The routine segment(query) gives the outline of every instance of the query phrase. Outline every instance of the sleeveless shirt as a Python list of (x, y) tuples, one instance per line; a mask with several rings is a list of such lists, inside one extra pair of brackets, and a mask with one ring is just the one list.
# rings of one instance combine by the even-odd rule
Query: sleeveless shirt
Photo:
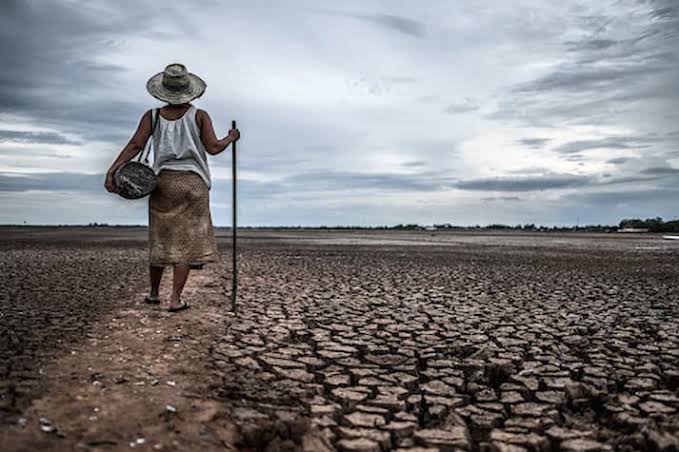
[[(154, 132), (153, 149), (154, 155), (153, 170), (157, 175), (161, 170), (188, 171), (196, 173), (205, 181), (207, 187), (211, 188), (211, 178), (207, 160), (207, 153), (200, 137), (200, 132), (196, 120), (196, 109), (192, 104), (187, 110), (184, 115), (176, 120), (168, 120), (159, 115), (157, 127)], [(155, 121), (155, 108), (152, 112), (152, 120)]]

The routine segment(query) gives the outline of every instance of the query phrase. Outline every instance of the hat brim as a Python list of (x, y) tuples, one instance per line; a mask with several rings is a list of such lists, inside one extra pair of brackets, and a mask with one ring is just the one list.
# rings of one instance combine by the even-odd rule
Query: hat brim
[(194, 74), (188, 73), (189, 84), (184, 88), (180, 90), (169, 90), (162, 84), (163, 72), (160, 72), (149, 79), (146, 86), (149, 93), (154, 97), (162, 101), (172, 104), (179, 104), (186, 103), (201, 96), (204, 92), (206, 88), (206, 84), (201, 78)]

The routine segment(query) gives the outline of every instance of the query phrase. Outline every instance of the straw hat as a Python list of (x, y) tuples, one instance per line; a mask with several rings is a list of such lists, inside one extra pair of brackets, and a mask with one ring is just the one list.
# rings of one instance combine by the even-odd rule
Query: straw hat
[(194, 74), (187, 72), (186, 67), (181, 64), (176, 63), (166, 66), (164, 71), (157, 74), (150, 78), (147, 83), (147, 90), (153, 97), (171, 104), (180, 104), (188, 102), (201, 96), (204, 92), (207, 84), (199, 77)]

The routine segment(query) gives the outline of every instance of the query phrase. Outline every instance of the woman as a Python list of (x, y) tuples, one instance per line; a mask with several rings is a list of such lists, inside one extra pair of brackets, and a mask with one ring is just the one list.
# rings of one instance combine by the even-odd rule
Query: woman
[(174, 267), (173, 284), (169, 307), (170, 312), (186, 309), (190, 306), (180, 298), (191, 267), (201, 267), (204, 263), (218, 261), (218, 252), (212, 226), (209, 204), (209, 192), (211, 180), (206, 154), (217, 155), (241, 136), (237, 129), (232, 129), (225, 138), (220, 139), (216, 137), (210, 117), (205, 111), (195, 108), (190, 102), (203, 94), (207, 84), (200, 78), (188, 72), (182, 64), (170, 64), (161, 72), (151, 77), (147, 83), (147, 89), (152, 96), (167, 103), (164, 107), (144, 114), (133, 137), (110, 167), (106, 176), (105, 188), (110, 192), (117, 192), (113, 177), (118, 168), (135, 157), (144, 147), (149, 137), (153, 134), (153, 167), (159, 182), (149, 198), (149, 255), (151, 291), (144, 301), (159, 305), (159, 288), (164, 268), (170, 265)]

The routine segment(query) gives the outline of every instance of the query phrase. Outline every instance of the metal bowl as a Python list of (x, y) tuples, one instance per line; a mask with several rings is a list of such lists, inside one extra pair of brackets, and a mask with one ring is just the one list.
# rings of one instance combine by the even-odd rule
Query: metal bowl
[(153, 170), (148, 166), (139, 162), (133, 161), (125, 164), (117, 170), (114, 176), (114, 182), (119, 195), (127, 199), (136, 199), (144, 197), (151, 193), (155, 188), (157, 183), (156, 176)]

